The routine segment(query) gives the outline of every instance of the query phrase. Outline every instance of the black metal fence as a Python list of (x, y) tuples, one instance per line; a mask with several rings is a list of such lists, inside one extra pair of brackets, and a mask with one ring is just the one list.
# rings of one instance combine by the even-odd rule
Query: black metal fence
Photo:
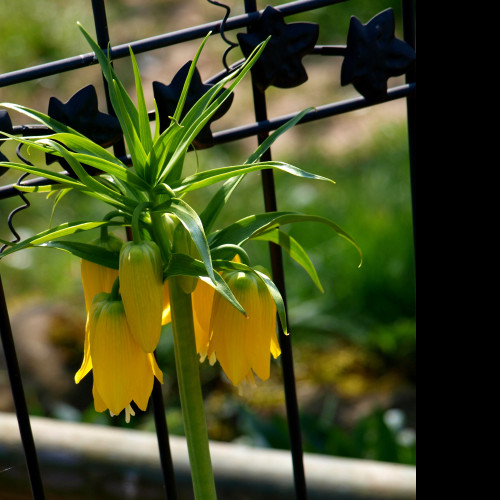
[[(259, 10), (255, 0), (244, 0), (245, 14), (231, 17), (230, 9), (215, 1), (207, 0), (217, 6), (226, 8), (226, 14), (222, 20), (116, 46), (109, 39), (107, 20), (104, 0), (91, 0), (98, 44), (103, 48), (109, 47), (112, 60), (129, 57), (129, 46), (138, 54), (204, 37), (209, 32), (220, 34), (228, 44), (228, 51), (239, 44), (244, 55), (268, 36), (272, 35), (270, 45), (252, 72), (253, 102), (256, 123), (198, 136), (196, 148), (206, 148), (248, 137), (255, 136), (260, 144), (274, 130), (291, 118), (294, 114), (272, 118), (267, 115), (266, 90), (269, 86), (291, 88), (302, 84), (308, 77), (300, 59), (310, 54), (343, 58), (341, 84), (354, 86), (360, 95), (351, 99), (318, 106), (301, 118), (301, 124), (341, 114), (397, 99), (406, 99), (407, 107), (410, 171), (414, 228), (415, 224), (416, 73), (415, 66), (415, 7), (412, 0), (402, 0), (402, 14), (403, 40), (396, 38), (394, 13), (392, 9), (384, 10), (365, 24), (352, 17), (346, 46), (318, 46), (317, 42), (320, 26), (312, 23), (285, 23), (285, 17), (338, 3), (345, 0), (300, 0)], [(33, 496), (37, 500), (45, 497), (28, 411), (2, 284), (0, 279), (0, 330)], [(307, 495), (291, 339), (280, 331), (281, 355), (289, 435), (297, 499), (304, 500)], [(5, 87), (97, 64), (97, 60), (93, 52), (0, 75), (0, 87)], [(156, 380), (153, 392), (153, 406), (166, 494), (169, 500), (177, 498), (162, 393)], [(38, 125), (13, 125), (7, 112), (0, 110), (0, 130), (17, 135), (45, 134), (47, 130)], [(281, 251), (278, 246), (271, 244), (270, 250), (273, 278), (282, 295), (286, 298), (285, 281)], [(28, 199), (11, 185), (0, 186), (0, 201), (20, 195), (24, 204), (7, 216), (14, 241), (19, 239), (14, 224), (15, 213), (30, 206)], [(272, 171), (264, 171), (262, 179), (266, 211), (278, 209)], [(115, 155), (126, 160), (124, 144), (119, 134), (110, 132)], [(226, 71), (207, 80), (204, 85), (211, 85), (239, 64), (228, 67), (225, 52), (223, 60)], [(388, 89), (388, 78), (405, 74), (405, 84)], [(230, 31), (243, 28), (247, 31), (238, 35), (238, 44), (229, 41), (225, 34)], [(46, 183), (45, 179), (23, 177), (18, 180), (26, 185), (38, 185)], [(81, 129), (83, 120), (74, 115), (65, 117), (75, 129)], [(75, 94), (73, 103), (88, 99), (89, 87)], [(272, 159), (269, 149), (263, 161)], [(108, 98), (108, 112), (113, 114)], [(65, 111), (71, 115), (71, 108)]]

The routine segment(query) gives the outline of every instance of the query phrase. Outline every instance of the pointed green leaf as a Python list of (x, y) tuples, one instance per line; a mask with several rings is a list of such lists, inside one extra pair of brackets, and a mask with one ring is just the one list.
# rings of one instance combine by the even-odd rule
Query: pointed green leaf
[(78, 132), (70, 127), (65, 125), (58, 121), (41, 112), (17, 104), (9, 103), (0, 103), (0, 107), (5, 107), (13, 110), (23, 114), (45, 125), (50, 129), (56, 132), (61, 132), (73, 134), (78, 135), (83, 137), (83, 135)]
[(203, 224), (206, 233), (210, 233), (215, 223), (218, 216), (226, 204), (232, 194), (240, 182), (244, 179), (244, 175), (238, 177), (234, 177), (226, 181), (214, 195), (206, 206), (202, 213), (200, 214), (200, 218)]
[[(55, 181), (65, 186), (80, 189), (85, 188), (85, 185), (65, 175), (53, 172), (44, 168), (31, 166), (29, 165), (11, 162), (3, 162), (2, 166), (25, 172), (39, 176), (52, 181)], [(32, 189), (26, 186), (18, 187), (23, 191)], [(42, 187), (33, 187), (33, 191), (43, 190)]]
[(119, 269), (119, 251), (112, 251), (98, 245), (86, 244), (87, 243), (68, 241), (51, 241), (43, 245), (43, 247), (59, 249), (70, 253), (75, 256), (100, 265), (114, 269)]
[(0, 254), (0, 259), (8, 255), (23, 249), (39, 246), (57, 239), (77, 233), (95, 229), (104, 226), (113, 226), (122, 225), (115, 222), (109, 221), (76, 221), (78, 222), (65, 223), (61, 224), (56, 227), (46, 230), (13, 245)]
[(71, 167), (81, 182), (87, 186), (88, 190), (105, 197), (106, 201), (112, 200), (114, 206), (129, 207), (134, 206), (135, 204), (134, 200), (131, 200), (122, 195), (118, 190), (111, 188), (96, 178), (88, 174), (77, 159), (75, 159), (74, 155), (66, 149), (60, 144), (50, 139), (42, 139), (39, 143), (47, 144), (52, 148), (54, 153), (64, 158)]
[(340, 236), (344, 238), (352, 244), (358, 251), (362, 260), (362, 255), (361, 250), (358, 245), (342, 228), (332, 221), (324, 217), (313, 215), (309, 215), (296, 212), (271, 212), (267, 213), (254, 215), (245, 218), (209, 236), (209, 241), (211, 248), (226, 244), (242, 245), (251, 238), (259, 236), (272, 229), (282, 225), (300, 222), (318, 222), (326, 225), (332, 229)]
[(141, 78), (136, 59), (131, 47), (129, 49), (134, 73), (138, 107), (138, 112), (140, 139), (145, 151), (149, 152), (152, 146), (152, 134), (150, 125), (148, 112), (145, 101)]
[[(248, 72), (255, 63), (267, 44), (267, 40), (256, 48), (242, 66), (209, 89), (191, 108), (184, 117), (181, 124), (184, 128), (178, 144), (168, 162), (164, 167), (159, 177), (158, 182), (166, 182), (170, 184), (174, 181), (179, 179), (181, 175), (182, 159), (191, 143), (198, 134)], [(225, 89), (224, 86), (229, 82), (231, 83)]]
[(265, 241), (274, 243), (280, 246), (306, 271), (316, 286), (322, 293), (324, 292), (315, 268), (309, 257), (301, 245), (296, 240), (286, 233), (278, 229), (274, 229), (252, 238), (252, 239)]
[(265, 274), (254, 269), (254, 272), (257, 274), (267, 287), (276, 305), (277, 310), (278, 314), (284, 334), (286, 335), (288, 334), (286, 310), (283, 299), (278, 289), (272, 280), (268, 278)]
[(244, 164), (250, 164), (256, 162), (271, 146), (280, 136), (298, 123), (302, 119), (304, 115), (313, 110), (315, 108), (307, 108), (298, 113), (291, 119), (277, 129), (264, 140), (254, 152), (247, 160)]
[[(226, 181), (214, 195), (208, 203), (200, 216), (206, 232), (209, 233), (212, 229), (218, 216), (228, 201), (230, 197), (238, 185), (243, 180), (244, 176), (234, 177)], [(305, 109), (293, 118), (273, 132), (256, 150), (247, 160), (244, 164), (251, 164), (259, 160), (259, 159), (281, 135), (295, 125), (311, 109)]]
[(227, 179), (233, 177), (246, 174), (252, 172), (267, 169), (274, 169), (282, 171), (298, 177), (331, 182), (335, 182), (319, 175), (310, 173), (292, 165), (286, 163), (275, 161), (267, 161), (269, 162), (255, 163), (248, 165), (241, 165), (224, 167), (197, 173), (170, 184), (171, 188), (178, 194), (185, 193), (194, 190), (209, 186), (213, 184)]
[(211, 35), (210, 31), (205, 37), (198, 49), (192, 62), (189, 69), (188, 74), (184, 83), (182, 91), (177, 105), (173, 117), (175, 121), (179, 122), (181, 117), (191, 82), (196, 66), (202, 51), (208, 39)]
[(47, 195), (47, 199), (55, 193), (53, 206), (52, 209), (49, 222), (49, 227), (51, 227), (56, 208), (63, 197), (70, 192), (71, 192), (71, 188), (66, 188), (56, 192), (52, 191)]

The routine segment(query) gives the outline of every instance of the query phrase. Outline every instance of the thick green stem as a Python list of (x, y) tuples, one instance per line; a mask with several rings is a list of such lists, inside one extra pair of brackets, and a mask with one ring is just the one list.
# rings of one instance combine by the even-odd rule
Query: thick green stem
[(175, 278), (169, 278), (169, 286), (176, 365), (179, 389), (192, 475), (193, 486), (196, 500), (216, 500), (216, 494), (210, 454), (208, 437), (199, 372), (199, 359), (196, 351), (191, 294), (185, 294)]

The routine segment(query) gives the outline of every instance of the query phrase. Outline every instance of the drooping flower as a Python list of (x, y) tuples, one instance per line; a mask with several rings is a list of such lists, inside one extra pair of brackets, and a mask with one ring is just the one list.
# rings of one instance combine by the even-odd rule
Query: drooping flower
[(160, 337), (163, 315), (163, 296), (164, 292), (161, 254), (158, 245), (152, 241), (143, 241), (138, 243), (134, 242), (128, 242), (123, 245), (120, 254), (119, 274), (120, 282), (120, 290), (130, 330), (135, 340), (145, 353), (151, 353), (155, 350)]
[(221, 274), (236, 298), (246, 312), (246, 317), (219, 294), (214, 295), (210, 328), (210, 338), (207, 355), (215, 355), (225, 373), (235, 386), (245, 381), (254, 382), (254, 373), (262, 380), (267, 380), (270, 375), (270, 356), (278, 357), (281, 353), (276, 334), (276, 307), (273, 299), (263, 281), (255, 273), (238, 271), (226, 271)]
[(134, 413), (131, 406), (132, 400), (141, 410), (145, 411), (153, 388), (154, 376), (163, 383), (163, 375), (157, 364), (153, 354), (144, 352), (134, 339), (130, 330), (122, 301), (115, 298), (112, 294), (102, 293), (94, 297), (89, 314), (89, 340), (94, 382), (93, 392), (95, 409), (99, 411), (109, 410), (112, 415), (117, 415), (125, 410), (127, 420)]
[[(214, 288), (203, 280), (198, 278), (196, 287), (192, 294), (193, 320), (194, 325), (196, 345), (197, 352), (200, 356), (200, 362), (203, 362), (207, 357), (208, 348), (210, 337), (210, 331), (212, 311), (212, 307), (215, 294)], [(215, 353), (212, 353), (209, 359), (210, 364), (215, 364), (216, 358)], [(235, 255), (232, 261), (237, 263), (241, 263), (240, 255)]]

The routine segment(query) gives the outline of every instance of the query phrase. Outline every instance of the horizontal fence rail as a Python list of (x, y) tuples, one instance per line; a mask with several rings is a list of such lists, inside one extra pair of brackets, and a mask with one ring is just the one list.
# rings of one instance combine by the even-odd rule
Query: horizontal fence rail
[[(160, 35), (111, 47), (109, 51), (110, 58), (114, 60), (130, 56), (129, 47), (131, 47), (135, 54), (138, 54), (203, 38), (210, 32), (214, 34), (220, 33), (222, 21), (216, 21), (198, 26), (179, 30), (174, 32)], [(49, 76), (98, 64), (97, 59), (93, 53), (87, 53), (76, 56), (0, 75), (0, 88)], [(288, 16), (346, 1), (347, 0), (300, 0), (276, 7), (283, 15)], [(259, 11), (252, 12), (229, 18), (224, 25), (224, 30), (228, 31), (248, 27), (259, 15)]]

